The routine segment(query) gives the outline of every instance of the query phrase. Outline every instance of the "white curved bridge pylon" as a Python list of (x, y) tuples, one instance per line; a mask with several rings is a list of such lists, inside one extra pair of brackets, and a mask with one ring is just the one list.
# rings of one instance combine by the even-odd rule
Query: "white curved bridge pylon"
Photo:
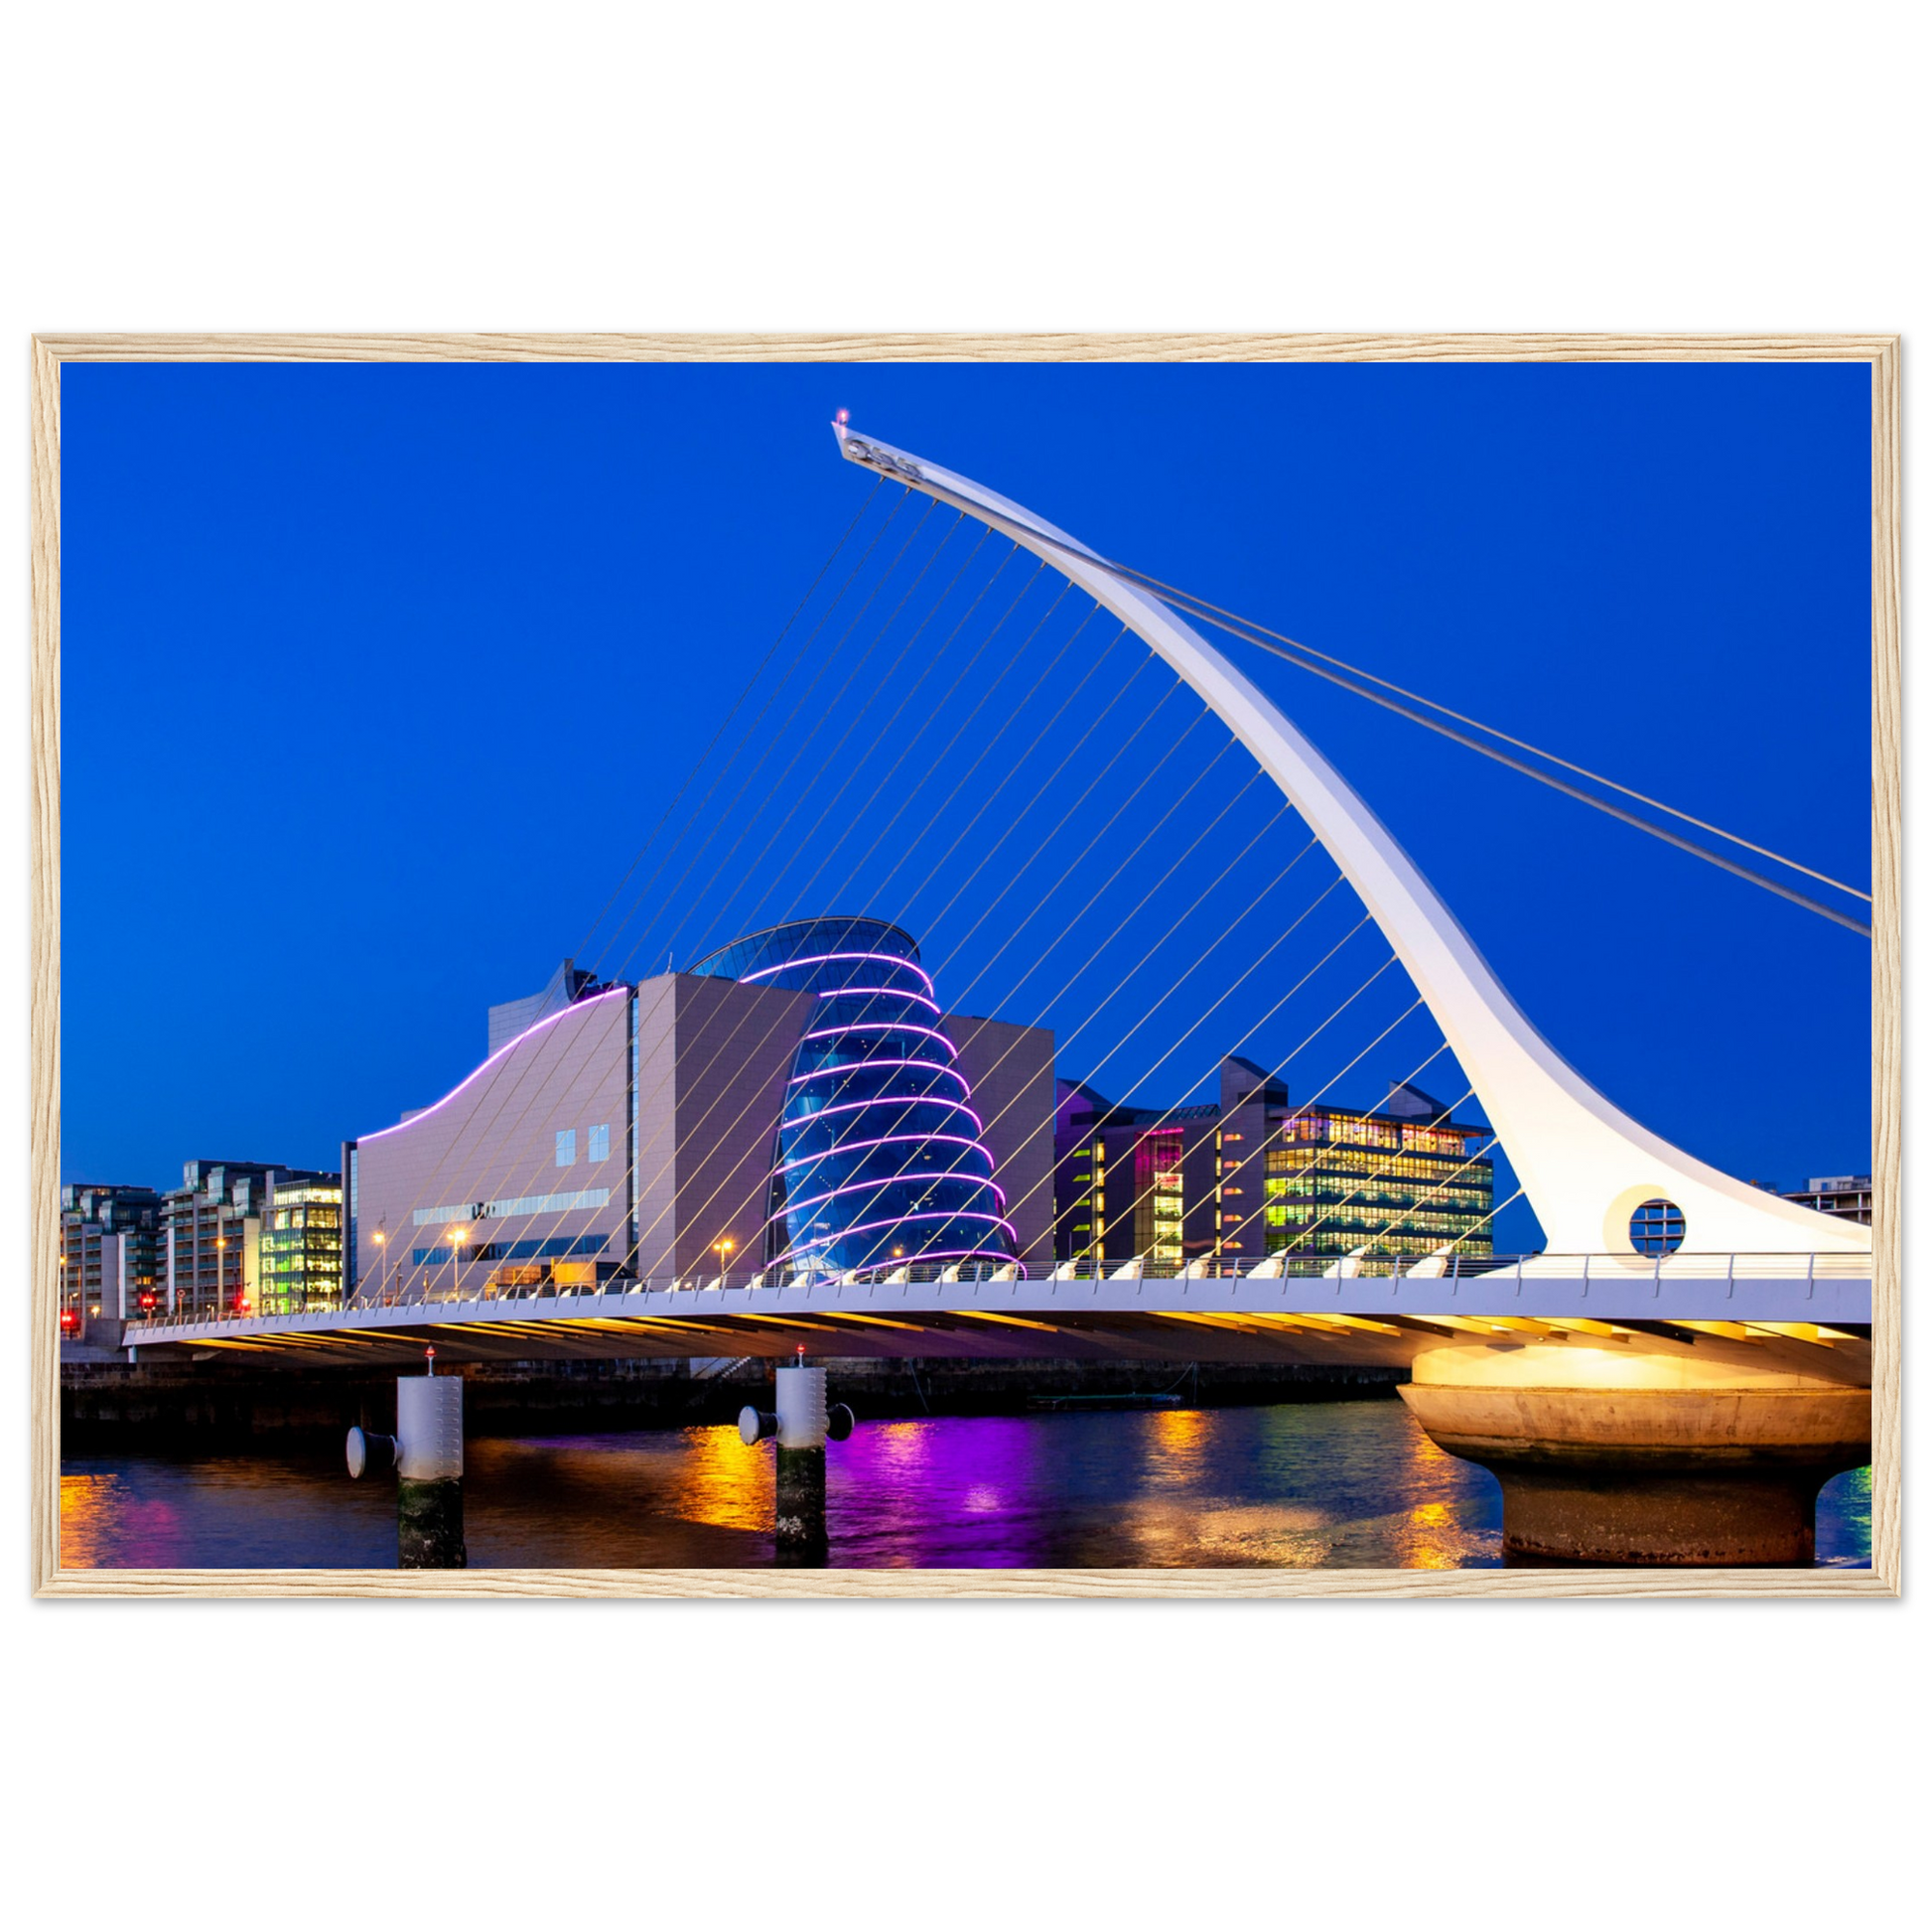
[(1229, 727), (1320, 840), (1375, 920), (1430, 1009), (1501, 1140), (1551, 1251), (1637, 1257), (1629, 1228), (1631, 1213), (1647, 1200), (1669, 1199), (1684, 1215), (1684, 1251), (1782, 1254), (1870, 1253), (1871, 1230), (1771, 1195), (1698, 1160), (1635, 1121), (1602, 1095), (1555, 1050), (1512, 999), (1436, 891), (1360, 796), (1320, 753), (1253, 683), (1167, 605), (1125, 578), (1087, 547), (1025, 508), (968, 479), (839, 424), (833, 426), (845, 458), (961, 509), (1041, 558), (1137, 633)]

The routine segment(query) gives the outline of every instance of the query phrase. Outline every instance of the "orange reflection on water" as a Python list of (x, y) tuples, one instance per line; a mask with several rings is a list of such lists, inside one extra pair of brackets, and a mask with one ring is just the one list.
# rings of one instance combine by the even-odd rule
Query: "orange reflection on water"
[(772, 1529), (773, 1476), (768, 1453), (762, 1447), (747, 1447), (734, 1425), (684, 1430), (681, 1440), (684, 1452), (675, 1464), (676, 1476), (665, 1497), (670, 1510), (683, 1520), (726, 1529), (765, 1531)]
[(1156, 1438), (1164, 1448), (1176, 1449), (1194, 1446), (1208, 1432), (1209, 1417), (1201, 1410), (1176, 1407), (1156, 1411), (1153, 1418)]
[(101, 1531), (115, 1479), (108, 1475), (62, 1475), (60, 1483), (59, 1513), (62, 1567), (92, 1567), (97, 1564)]
[(931, 1431), (920, 1421), (899, 1421), (872, 1426), (868, 1432), (868, 1447), (878, 1467), (884, 1472), (896, 1474), (916, 1470), (928, 1460), (931, 1445)]

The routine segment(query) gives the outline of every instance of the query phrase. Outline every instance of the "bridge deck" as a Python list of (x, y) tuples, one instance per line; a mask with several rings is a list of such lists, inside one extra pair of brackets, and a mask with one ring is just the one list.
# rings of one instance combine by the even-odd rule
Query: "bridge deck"
[(1870, 1322), (1870, 1278), (1823, 1275), (1672, 1277), (1645, 1271), (1610, 1276), (1507, 1271), (1456, 1279), (1411, 1277), (835, 1283), (706, 1289), (634, 1288), (527, 1299), (468, 1298), (207, 1321), (129, 1324), (123, 1343), (138, 1360), (235, 1354), (321, 1364), (415, 1363), (430, 1343), (444, 1361), (790, 1354), (801, 1345), (816, 1356), (1096, 1357), (1406, 1364), (1423, 1344), (1458, 1332), (1597, 1334), (1612, 1323), (1640, 1348), (1705, 1344), (1801, 1346), (1815, 1367), (1827, 1355), (1853, 1380), (1852, 1356), (1869, 1357), (1861, 1329)]

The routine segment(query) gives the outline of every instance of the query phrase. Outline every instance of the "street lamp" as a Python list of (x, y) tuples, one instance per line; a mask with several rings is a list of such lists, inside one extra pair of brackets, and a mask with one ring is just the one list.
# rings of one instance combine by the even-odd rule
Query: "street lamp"
[(386, 1299), (387, 1281), (386, 1246), (386, 1234), (381, 1228), (373, 1233), (373, 1240), (380, 1250), (384, 1251), (379, 1257), (379, 1284), (378, 1297)]
[(468, 1231), (460, 1226), (451, 1228), (452, 1300), (457, 1299), (458, 1291), (458, 1259), (460, 1246)]
[(724, 1285), (725, 1276), (729, 1263), (729, 1257), (736, 1245), (734, 1239), (726, 1235), (715, 1244), (715, 1250), (720, 1256), (720, 1286)]
[(215, 1244), (216, 1250), (216, 1280), (213, 1312), (218, 1316), (222, 1298), (225, 1293), (224, 1266), (223, 1252), (226, 1246), (225, 1237), (217, 1236)]

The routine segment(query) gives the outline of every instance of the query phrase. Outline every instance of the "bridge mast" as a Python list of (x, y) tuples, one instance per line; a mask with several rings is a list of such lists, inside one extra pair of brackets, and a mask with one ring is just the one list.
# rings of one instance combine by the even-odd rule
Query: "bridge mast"
[(838, 423), (832, 426), (846, 459), (952, 505), (1038, 556), (1135, 631), (1216, 713), (1281, 788), (1350, 882), (1408, 972), (1488, 1113), (1553, 1252), (1641, 1258), (1630, 1235), (1630, 1216), (1643, 1202), (1668, 1199), (1682, 1211), (1686, 1251), (1776, 1254), (1869, 1253), (1871, 1231), (1768, 1193), (1697, 1160), (1622, 1112), (1559, 1054), (1511, 998), (1442, 898), (1367, 804), (1309, 739), (1229, 660), (1165, 604), (1112, 569), (1102, 557), (1029, 510), (966, 478)]

